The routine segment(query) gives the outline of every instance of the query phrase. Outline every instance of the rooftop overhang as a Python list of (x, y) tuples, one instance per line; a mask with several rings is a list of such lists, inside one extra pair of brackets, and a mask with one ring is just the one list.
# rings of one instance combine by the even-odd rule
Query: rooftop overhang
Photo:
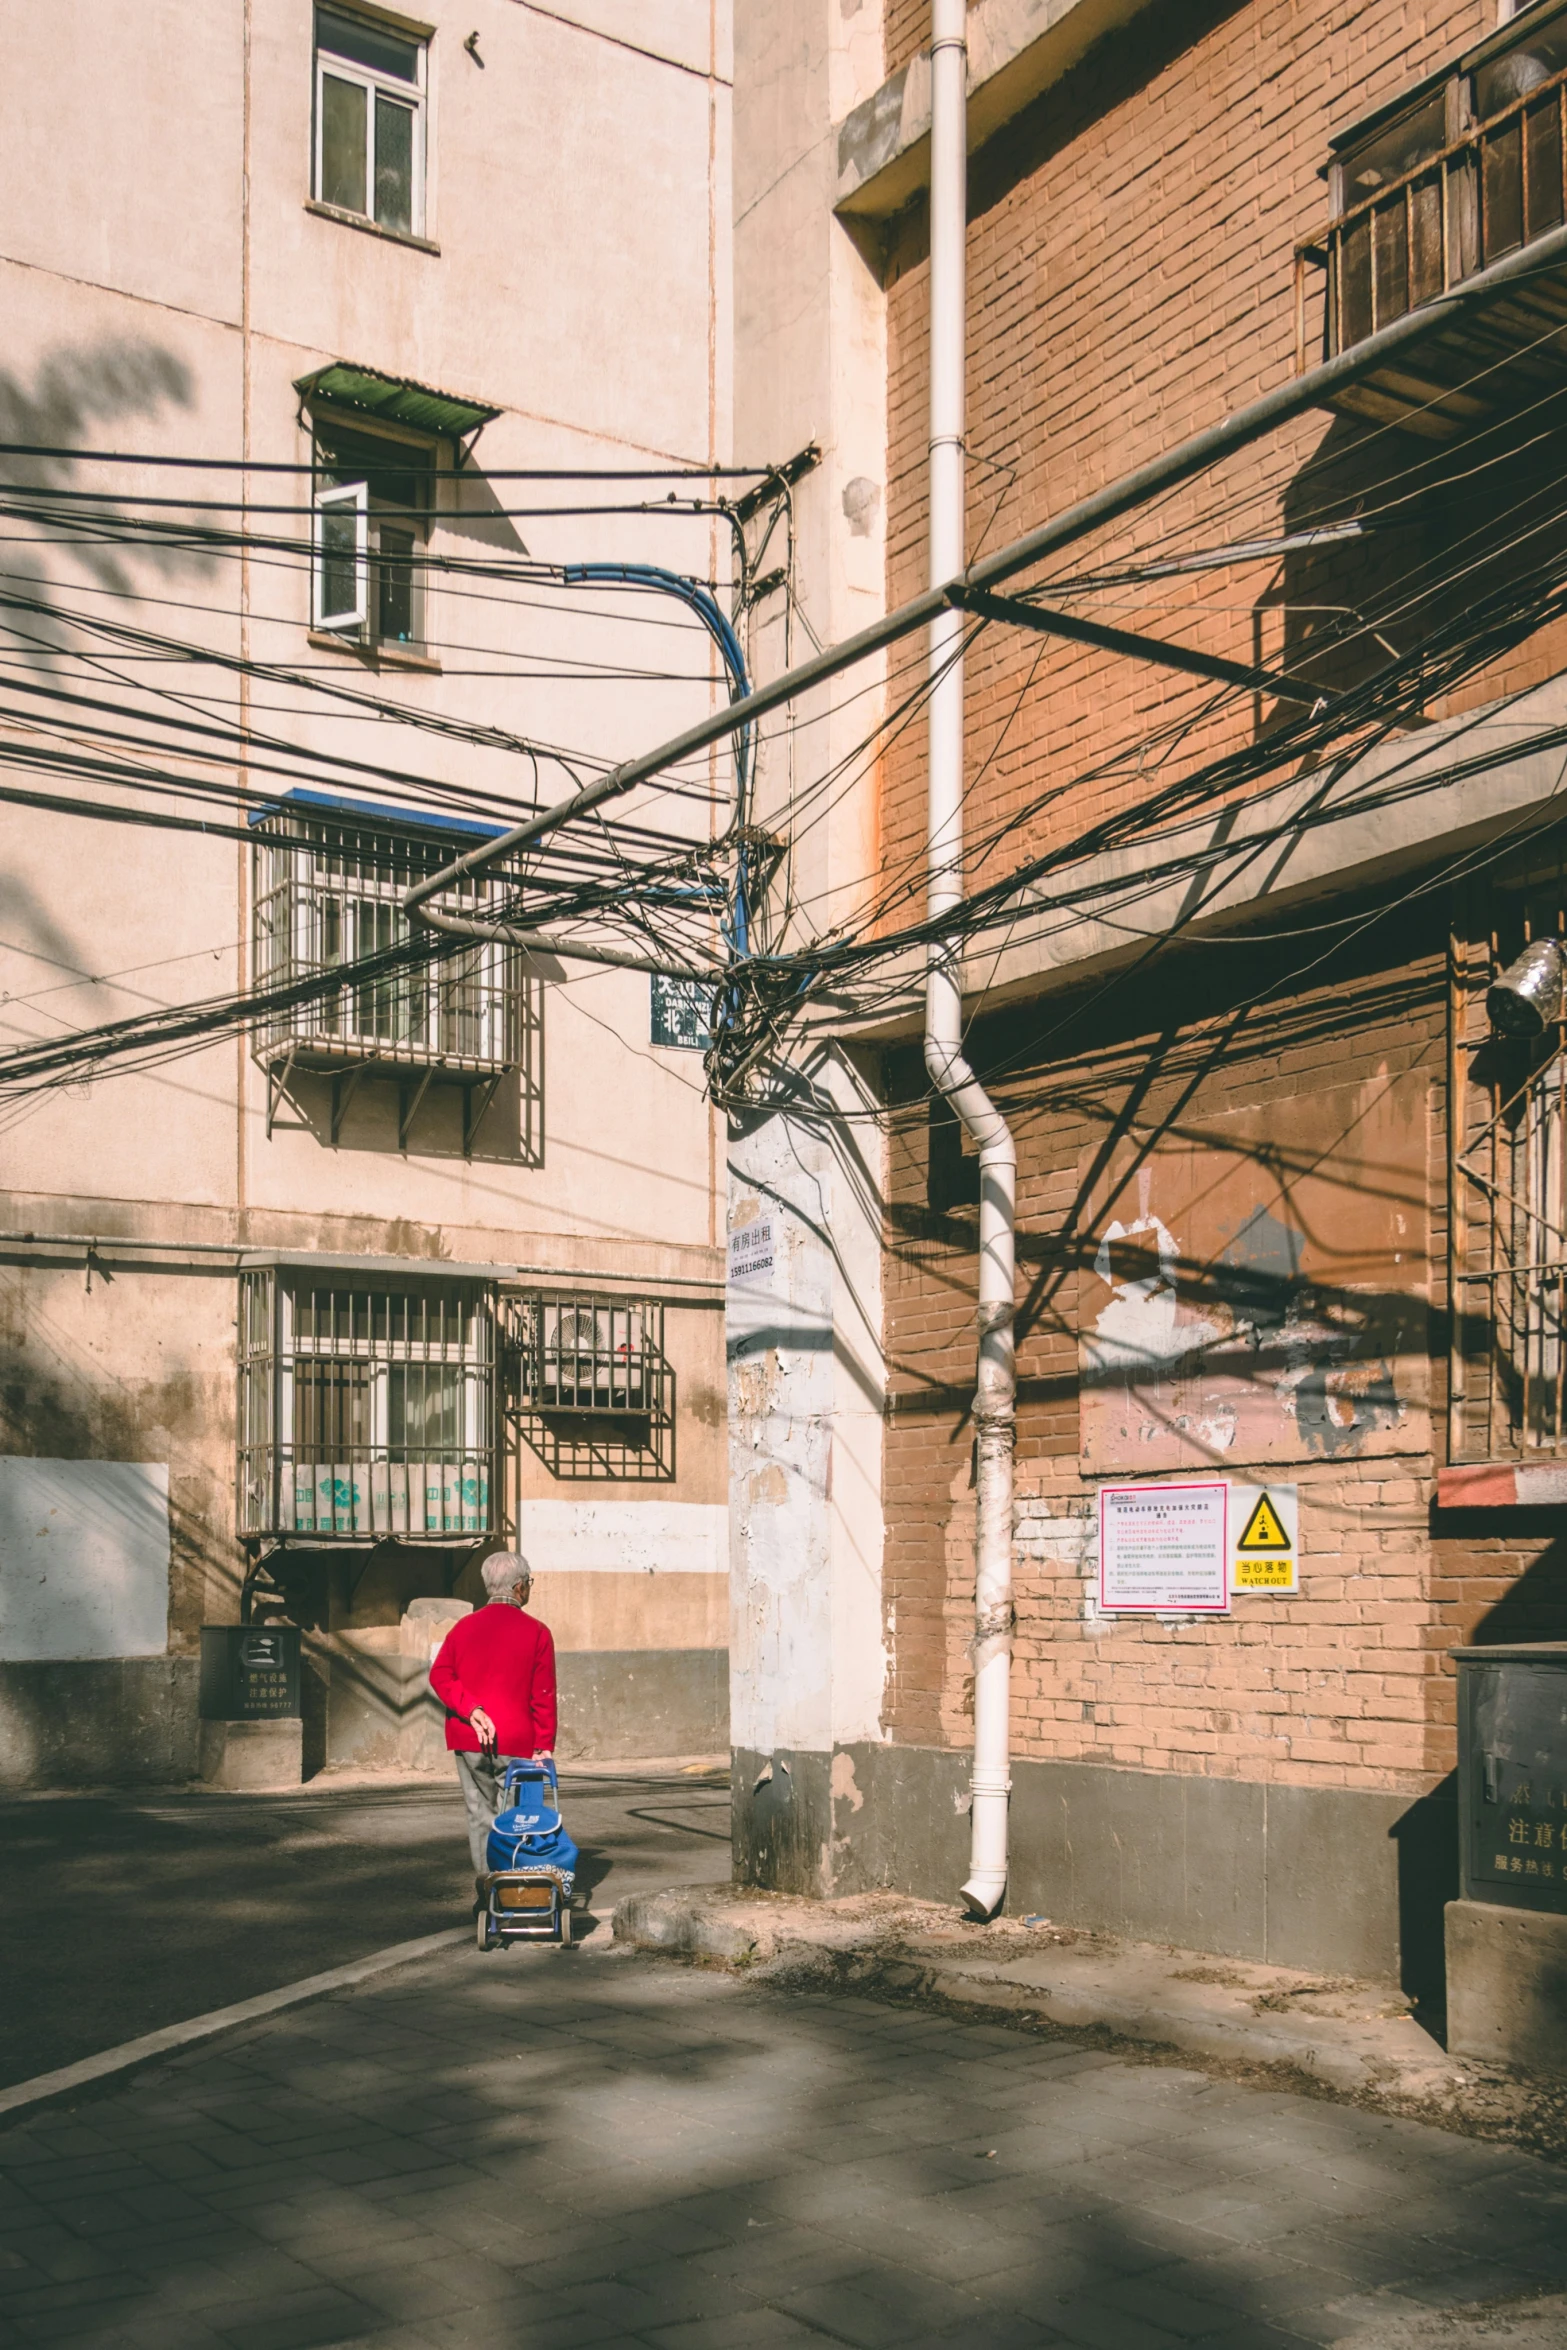
[[(983, 0), (967, 14), (969, 151), (982, 147), (1039, 96), (1068, 73), (1098, 40), (1126, 26), (1151, 0)], [(837, 130), (837, 214), (853, 219), (886, 220), (930, 186), (930, 59), (922, 50), (843, 120)]]
[[(1349, 890), (1368, 888), (1508, 838), (1522, 857), (1533, 832), (1567, 819), (1567, 674), (1522, 695), (1385, 742), (1337, 774), (1310, 773), (1114, 852), (1063, 869), (1008, 900), (1005, 923), (976, 937), (964, 965), (965, 1016), (1059, 993), (1126, 968), (1176, 931), (1189, 944), (1228, 934)], [(925, 951), (913, 948), (877, 973), (878, 1011), (861, 1015), (824, 992), (808, 1028), (817, 1036), (886, 1045), (917, 1037), (924, 1021)]]
[(502, 412), (497, 407), (362, 366), (335, 361), (296, 380), (294, 387), (303, 400), (328, 402), (332, 407), (462, 445)]

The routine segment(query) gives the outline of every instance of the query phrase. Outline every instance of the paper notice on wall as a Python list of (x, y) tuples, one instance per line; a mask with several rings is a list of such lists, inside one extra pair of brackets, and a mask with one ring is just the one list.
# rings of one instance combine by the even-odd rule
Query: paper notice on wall
[(773, 1273), (775, 1260), (774, 1226), (771, 1218), (764, 1217), (755, 1220), (731, 1232), (728, 1237), (728, 1280), (732, 1283), (767, 1277)]
[(1274, 1482), (1261, 1486), (1231, 1482), (1229, 1512), (1231, 1549), (1230, 1580), (1232, 1592), (1291, 1594), (1298, 1591), (1298, 1484)]
[(1229, 1606), (1229, 1487), (1221, 1479), (1177, 1484), (1144, 1483), (1101, 1487), (1099, 1497), (1100, 1536), (1099, 1603), (1105, 1612), (1226, 1613)]

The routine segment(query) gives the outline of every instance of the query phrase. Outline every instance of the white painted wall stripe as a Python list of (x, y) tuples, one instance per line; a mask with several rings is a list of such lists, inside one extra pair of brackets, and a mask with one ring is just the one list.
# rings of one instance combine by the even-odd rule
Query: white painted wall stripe
[(658, 1501), (550, 1500), (521, 1501), (518, 1512), (518, 1545), (541, 1579), (554, 1571), (677, 1573), (728, 1574), (728, 1505)]

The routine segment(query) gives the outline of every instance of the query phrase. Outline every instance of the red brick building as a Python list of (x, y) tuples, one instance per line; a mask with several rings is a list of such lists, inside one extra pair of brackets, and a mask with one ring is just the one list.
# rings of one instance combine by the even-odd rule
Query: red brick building
[[(968, 651), (965, 826), (969, 891), (998, 890), (964, 962), (967, 1051), (1018, 1142), (1018, 1384), (1011, 1907), (1210, 1949), (1438, 1981), (1442, 1902), (1456, 1891), (1454, 1645), (1567, 1638), (1567, 1570), (1552, 1466), (1567, 1445), (1561, 1022), (1531, 1045), (1492, 1036), (1485, 991), (1524, 942), (1564, 929), (1567, 292), (1562, 245), (1567, 14), (1542, 2), (1504, 26), (1477, 0), (1410, 12), (1351, 0), (1170, 6), (984, 0), (969, 13), (968, 548), (971, 562), (1416, 310), (1430, 322), (1399, 354), (1018, 578), (1050, 611), (1143, 640), (1143, 653), (998, 624)], [(741, 1845), (762, 1878), (844, 1888), (880, 1879), (947, 1894), (961, 1881), (972, 1704), (975, 1165), (922, 1067), (916, 957), (904, 951), (836, 1024), (881, 1130), (879, 1690), (876, 1725), (749, 1740), (744, 1725), (787, 1715), (737, 1703)], [(926, 584), (928, 8), (887, 0), (874, 88), (860, 11), (793, 11), (821, 45), (740, 39), (736, 119), (775, 126), (773, 161), (805, 178), (833, 105), (819, 319), (802, 304), (795, 378), (755, 397), (821, 439), (828, 463), (799, 494), (804, 573), (837, 636), (865, 610), (848, 448), (879, 397), (885, 463), (873, 532), (890, 610)], [(1298, 1492), (1298, 1590), (1236, 1590), (1226, 1613), (1107, 1611), (1098, 1598), (1098, 1492), (1108, 1484), (1201, 1480)], [(885, 730), (799, 900), (891, 934), (922, 911), (926, 815), (923, 729), (897, 719), (923, 653), (917, 639), (888, 655)], [(775, 1627), (789, 1611), (741, 1453), (739, 1611)], [(739, 183), (740, 259), (779, 231), (760, 161)], [(755, 347), (788, 348), (783, 292), (752, 298)], [(740, 1142), (741, 1222), (771, 1181), (753, 1144)], [(742, 1442), (789, 1454), (778, 1391)], [(846, 1574), (826, 1534), (825, 1625)], [(1158, 660), (1160, 643), (1206, 657), (1201, 676)], [(1495, 265), (1532, 250), (1539, 266), (1493, 284)]]

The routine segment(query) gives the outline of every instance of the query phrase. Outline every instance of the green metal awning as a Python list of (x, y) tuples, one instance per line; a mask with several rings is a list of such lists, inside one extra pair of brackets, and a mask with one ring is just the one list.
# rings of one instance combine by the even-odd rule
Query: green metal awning
[(304, 398), (330, 401), (334, 406), (456, 441), (476, 432), (500, 414), (500, 409), (361, 366), (335, 362), (295, 381), (295, 390)]

